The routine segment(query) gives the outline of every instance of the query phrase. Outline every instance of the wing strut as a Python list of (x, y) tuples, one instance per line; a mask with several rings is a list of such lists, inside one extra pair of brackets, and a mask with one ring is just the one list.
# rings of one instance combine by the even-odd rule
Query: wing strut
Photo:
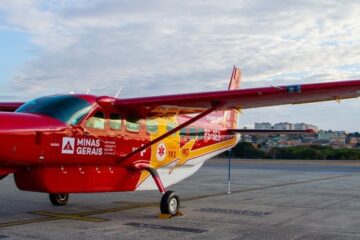
[(207, 115), (216, 110), (224, 104), (225, 103), (217, 102), (212, 104), (212, 107), (194, 117), (187, 121), (181, 124), (175, 128), (169, 131), (153, 140), (139, 148), (133, 151), (127, 155), (119, 159), (118, 162), (120, 162), (131, 157), (132, 156), (157, 143), (167, 137), (178, 131), (194, 122)]

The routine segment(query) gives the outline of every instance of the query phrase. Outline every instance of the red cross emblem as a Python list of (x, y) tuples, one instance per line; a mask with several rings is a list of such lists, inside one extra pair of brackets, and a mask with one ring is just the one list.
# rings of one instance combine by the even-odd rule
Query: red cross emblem
[(156, 152), (156, 156), (158, 160), (159, 161), (163, 161), (166, 157), (167, 152), (166, 151), (166, 147), (164, 143), (160, 143), (157, 148)]
[(164, 149), (163, 145), (161, 145), (158, 150), (158, 153), (161, 158), (165, 153), (165, 147)]

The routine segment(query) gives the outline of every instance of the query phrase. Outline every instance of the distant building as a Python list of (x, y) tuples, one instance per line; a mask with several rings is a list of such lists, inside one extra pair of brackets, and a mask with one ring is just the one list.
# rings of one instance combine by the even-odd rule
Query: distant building
[(302, 140), (301, 139), (297, 139), (295, 140), (288, 140), (286, 144), (288, 145), (286, 146), (298, 146), (302, 144)]
[(318, 132), (318, 138), (319, 142), (326, 143), (326, 145), (329, 145), (335, 147), (341, 147), (345, 145), (346, 143), (346, 137), (347, 135), (345, 131), (322, 131), (322, 130)]
[(248, 135), (242, 135), (241, 138), (243, 139), (240, 139), (244, 142), (253, 143), (252, 136)]
[(296, 123), (294, 126), (294, 130), (306, 130), (307, 128), (307, 124), (303, 123)]
[(308, 130), (310, 129), (316, 132), (319, 130), (317, 126), (311, 124), (301, 123), (298, 123), (294, 124), (294, 130)]
[(262, 122), (264, 123), (255, 123), (255, 129), (260, 130), (270, 130), (272, 129), (272, 125), (271, 124), (267, 122)]
[(273, 129), (276, 130), (293, 130), (293, 124), (287, 122), (284, 122), (280, 123), (274, 124)]
[(349, 144), (353, 146), (357, 145), (358, 143), (359, 145), (360, 140), (359, 142), (360, 139), (355, 137), (351, 137), (349, 140)]
[(344, 131), (326, 131), (320, 130), (318, 133), (318, 139), (320, 140), (324, 140), (331, 141), (329, 140), (340, 138), (340, 139), (344, 138), (345, 140), (346, 136), (346, 132)]
[(299, 123), (291, 124), (293, 123), (283, 122), (277, 123), (272, 126), (269, 122), (263, 122), (261, 123), (254, 123), (255, 129), (262, 130), (307, 130), (311, 129), (315, 131), (315, 134), (285, 134), (276, 133), (261, 135), (251, 135), (243, 136), (242, 141), (250, 142), (257, 145), (263, 149), (268, 149), (276, 146), (279, 147), (295, 146), (304, 145), (311, 145), (313, 144), (325, 146), (331, 146), (335, 148), (346, 147), (350, 148), (355, 147), (360, 148), (360, 133), (351, 133), (349, 134), (344, 131), (333, 131), (331, 130), (327, 131), (321, 130), (316, 126), (311, 124), (303, 123)]

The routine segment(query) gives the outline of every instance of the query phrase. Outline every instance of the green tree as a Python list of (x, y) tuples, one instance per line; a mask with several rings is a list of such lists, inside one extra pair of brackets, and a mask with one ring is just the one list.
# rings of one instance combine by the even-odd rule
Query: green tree
[(235, 146), (232, 150), (232, 154), (234, 157), (241, 158), (254, 158), (258, 159), (260, 158), (264, 158), (264, 152), (256, 148), (253, 144), (246, 142), (241, 142)]

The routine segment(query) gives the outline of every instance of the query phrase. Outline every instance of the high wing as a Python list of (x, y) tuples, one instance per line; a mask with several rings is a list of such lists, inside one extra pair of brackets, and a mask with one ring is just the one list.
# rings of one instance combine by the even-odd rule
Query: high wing
[[(360, 80), (354, 80), (350, 81), (345, 81), (297, 85), (293, 85), (235, 90), (231, 90), (182, 94), (124, 99), (119, 99), (108, 97), (99, 97), (97, 102), (101, 105), (114, 107), (127, 114), (133, 114), (144, 117), (164, 115), (200, 113), (210, 108), (218, 110), (241, 109), (246, 109), (289, 104), (297, 104), (323, 101), (336, 100), (359, 97), (360, 95)], [(6, 111), (11, 112), (16, 110), (24, 102), (2, 102), (0, 105), (0, 111)]]
[(211, 108), (218, 110), (241, 109), (247, 109), (288, 104), (298, 104), (334, 100), (338, 101), (342, 99), (360, 97), (360, 80), (353, 80), (349, 81), (345, 81), (284, 86), (245, 89), (195, 93), (136, 98), (122, 99), (111, 99), (104, 97), (97, 98), (100, 105), (110, 105), (127, 114), (133, 114), (144, 117), (163, 115), (199, 113)]
[(13, 112), (23, 104), (23, 102), (0, 102), (0, 111), (11, 112)]

